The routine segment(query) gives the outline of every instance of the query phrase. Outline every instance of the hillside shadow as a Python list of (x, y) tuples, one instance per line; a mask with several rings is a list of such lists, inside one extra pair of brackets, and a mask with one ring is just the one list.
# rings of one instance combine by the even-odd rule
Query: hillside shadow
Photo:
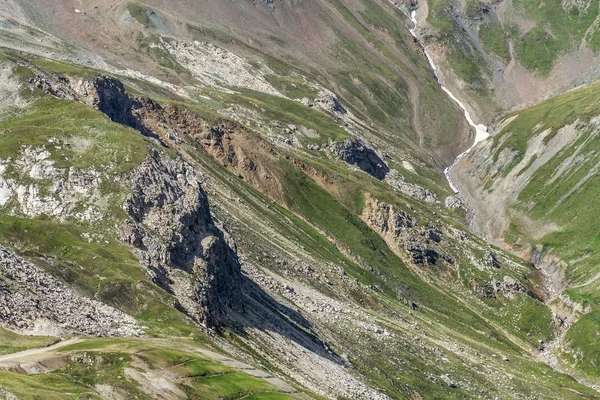
[(243, 274), (241, 289), (240, 306), (230, 310), (227, 314), (222, 317), (220, 323), (245, 339), (249, 338), (248, 329), (260, 330), (270, 336), (278, 335), (301, 346), (305, 349), (319, 356), (343, 366), (343, 361), (318, 334), (312, 325), (302, 314), (279, 302), (266, 292), (257, 284), (247, 276)]

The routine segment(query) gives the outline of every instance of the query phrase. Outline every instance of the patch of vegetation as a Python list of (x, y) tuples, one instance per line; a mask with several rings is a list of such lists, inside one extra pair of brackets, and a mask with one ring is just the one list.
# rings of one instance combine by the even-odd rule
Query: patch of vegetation
[(468, 18), (473, 19), (481, 16), (482, 15), (482, 11), (483, 5), (477, 0), (467, 0), (465, 3), (465, 13)]
[(560, 42), (540, 27), (534, 27), (523, 36), (516, 45), (516, 53), (519, 60), (524, 67), (537, 74), (544, 76), (550, 72), (557, 57), (559, 56), (561, 49)]
[(230, 44), (236, 41), (234, 37), (228, 33), (221, 30), (213, 29), (208, 28), (187, 23), (189, 24), (186, 25), (189, 32), (193, 35), (194, 39), (200, 41), (217, 42), (223, 44)]
[(482, 78), (487, 71), (482, 57), (478, 54), (473, 54), (469, 51), (460, 47), (456, 47), (449, 51), (448, 61), (457, 75), (466, 82), (476, 85), (483, 94), (485, 91), (485, 86), (483, 83)]
[(443, 36), (455, 29), (455, 23), (450, 17), (447, 11), (451, 3), (449, 0), (428, 0), (428, 10), (427, 23), (440, 31)]
[(597, 200), (600, 196), (600, 177), (594, 172), (600, 162), (600, 141), (596, 124), (589, 121), (597, 115), (600, 104), (600, 84), (595, 83), (555, 97), (540, 104), (522, 111), (495, 139), (498, 144), (495, 156), (503, 149), (510, 148), (523, 155), (530, 137), (546, 132), (543, 142), (548, 145), (560, 129), (568, 125), (575, 131), (571, 142), (539, 168), (531, 177), (527, 185), (518, 196), (519, 203), (514, 207), (516, 218), (522, 213), (537, 224), (558, 227), (538, 240), (524, 236), (526, 231), (518, 230), (518, 221), (514, 220), (505, 237), (509, 242), (527, 241), (532, 245), (542, 245), (544, 254), (553, 254), (569, 264), (566, 280), (573, 285), (584, 284), (575, 290), (566, 291), (573, 301), (578, 302), (591, 309), (591, 313), (585, 315), (567, 331), (566, 344), (572, 349), (562, 357), (584, 373), (598, 376), (599, 371), (593, 360), (597, 359), (600, 348), (594, 345), (594, 338), (600, 330), (599, 310), (600, 300), (597, 295), (600, 288), (594, 278), (597, 274), (600, 263), (600, 235), (595, 221), (600, 210)]
[(596, 309), (592, 312), (585, 315), (570, 328), (565, 336), (565, 342), (573, 351), (564, 355), (569, 362), (581, 371), (592, 376), (600, 377), (600, 365), (597, 363), (600, 358), (600, 310), (598, 309), (599, 299), (596, 299)]
[(5, 159), (18, 155), (24, 146), (33, 146), (40, 149), (48, 149), (51, 153), (49, 157), (57, 168), (66, 168), (70, 167), (81, 169), (97, 167), (107, 174), (119, 174), (126, 173), (142, 163), (147, 154), (147, 142), (138, 132), (110, 121), (105, 115), (81, 103), (47, 97), (43, 97), (28, 107), (26, 111), (11, 115), (0, 121), (0, 158)]
[(296, 75), (283, 76), (274, 74), (266, 75), (265, 78), (273, 87), (286, 96), (293, 99), (300, 99), (305, 98), (313, 99), (318, 95), (318, 91), (312, 87), (308, 86), (300, 76)]
[(589, 47), (593, 50), (596, 55), (600, 52), (600, 28), (596, 26), (591, 28), (586, 37), (586, 41)]
[(502, 25), (499, 23), (488, 22), (479, 26), (479, 37), (486, 51), (493, 53), (502, 59), (508, 61), (510, 55), (504, 31)]
[(536, 22), (536, 26), (524, 35), (517, 43), (516, 49), (518, 58), (526, 68), (541, 75), (548, 74), (558, 56), (578, 46), (584, 38), (585, 34), (596, 19), (599, 9), (599, 0), (592, 0), (583, 7), (574, 3), (564, 7), (561, 0), (550, 0), (542, 2), (535, 0), (515, 0), (514, 7), (528, 19)]
[(0, 328), (0, 355), (8, 354), (18, 352), (32, 348), (43, 347), (50, 345), (57, 341), (57, 338), (45, 336), (37, 336), (21, 335), (7, 329)]
[[(177, 346), (178, 342), (165, 340), (155, 343), (146, 339), (110, 338), (85, 340), (60, 349), (61, 353), (68, 357), (66, 365), (60, 369), (50, 373), (34, 375), (22, 375), (6, 372), (0, 372), (0, 386), (15, 394), (21, 399), (37, 399), (41, 398), (56, 399), (73, 398), (98, 399), (102, 398), (93, 390), (100, 385), (109, 387), (129, 399), (145, 400), (151, 398), (140, 389), (138, 382), (127, 377), (125, 368), (140, 369), (132, 362), (141, 360), (159, 376), (164, 371), (168, 371), (187, 383), (177, 386), (191, 397), (212, 400), (226, 400), (240, 397), (269, 400), (288, 400), (296, 397), (282, 393), (266, 381), (236, 371), (228, 366), (193, 353), (167, 348)], [(185, 343), (187, 348), (195, 348), (189, 341)]]
[(506, 303), (502, 308), (499, 313), (502, 317), (506, 325), (514, 327), (521, 337), (533, 344), (537, 344), (540, 339), (546, 342), (550, 341), (554, 336), (551, 328), (552, 322), (552, 313), (549, 308), (541, 302), (523, 294), (515, 294), (515, 299)]
[[(522, 155), (526, 153), (527, 143), (532, 136), (548, 129), (552, 131), (545, 137), (545, 143), (553, 137), (559, 129), (578, 120), (584, 123), (597, 115), (597, 108), (600, 103), (600, 84), (595, 83), (562, 94), (519, 112), (517, 117), (512, 121), (498, 134), (493, 137), (496, 147), (494, 151), (494, 163), (498, 160), (500, 152), (506, 148), (513, 149)], [(502, 143), (498, 144), (502, 138)]]
[(189, 72), (180, 64), (172, 54), (165, 49), (165, 44), (167, 44), (173, 39), (157, 35), (151, 35), (143, 38), (140, 43), (142, 50), (161, 66), (172, 70), (179, 74), (184, 74), (189, 77)]
[(325, 143), (330, 139), (334, 141), (338, 141), (349, 137), (348, 133), (339, 126), (331, 117), (316, 109), (306, 106), (295, 101), (286, 99), (276, 96), (254, 91), (247, 89), (238, 89), (239, 95), (235, 95), (225, 96), (227, 102), (242, 104), (250, 108), (261, 112), (262, 116), (269, 120), (278, 121), (288, 124), (293, 124), (299, 126), (304, 126), (317, 132), (319, 135), (319, 139), (310, 139), (319, 144)]
[(136, 2), (131, 2), (127, 4), (127, 8), (131, 16), (144, 26), (151, 27), (150, 14), (153, 10), (151, 8), (144, 4)]
[[(147, 279), (145, 271), (127, 246), (114, 238), (114, 234), (100, 226), (93, 227), (80, 224), (56, 223), (45, 218), (29, 219), (11, 217), (5, 214), (0, 217), (0, 241), (29, 257), (53, 257), (53, 263), (39, 263), (53, 274), (90, 297), (97, 299), (133, 315), (149, 327), (147, 334), (168, 334), (176, 336), (185, 336), (195, 331), (195, 327), (181, 314), (171, 307), (172, 297), (154, 285)], [(90, 242), (83, 238), (90, 233), (101, 237)]]
[(56, 61), (48, 59), (41, 58), (37, 58), (33, 60), (33, 64), (47, 71), (52, 72), (63, 75), (78, 77), (84, 79), (91, 79), (97, 76), (102, 73), (100, 71), (85, 67), (77, 66)]

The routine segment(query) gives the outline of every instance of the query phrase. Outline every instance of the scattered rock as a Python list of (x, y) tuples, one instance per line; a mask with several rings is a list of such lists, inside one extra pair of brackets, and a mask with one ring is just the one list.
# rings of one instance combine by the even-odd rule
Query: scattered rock
[(450, 209), (461, 208), (465, 208), (463, 203), (459, 197), (455, 196), (447, 196), (444, 202), (446, 208)]
[(128, 336), (141, 335), (143, 331), (133, 317), (97, 301), (89, 299), (77, 293), (72, 289), (46, 272), (38, 266), (18, 256), (3, 246), (0, 246), (0, 323), (4, 326), (27, 334), (58, 335), (119, 336)]
[(437, 198), (435, 194), (424, 188), (418, 185), (412, 183), (406, 182), (404, 176), (400, 174), (397, 170), (392, 169), (386, 176), (385, 181), (393, 187), (403, 193), (410, 196), (429, 203), (437, 203)]

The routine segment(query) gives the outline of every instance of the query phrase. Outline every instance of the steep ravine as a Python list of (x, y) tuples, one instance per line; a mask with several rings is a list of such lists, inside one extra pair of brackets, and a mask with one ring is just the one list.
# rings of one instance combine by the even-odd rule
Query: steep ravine
[(485, 124), (477, 124), (473, 119), (469, 111), (464, 103), (442, 83), (437, 67), (429, 53), (417, 34), (418, 23), (417, 16), (417, 9), (412, 10), (410, 16), (400, 7), (393, 0), (389, 0), (395, 7), (407, 15), (413, 24), (413, 29), (409, 28), (409, 31), (414, 38), (416, 42), (420, 45), (440, 87), (459, 107), (463, 111), (465, 118), (470, 126), (475, 130), (475, 137), (472, 145), (462, 153), (458, 155), (452, 164), (444, 170), (445, 175), (451, 188), (455, 193), (459, 192), (457, 188), (453, 183), (449, 172), (465, 154), (469, 153), (476, 145), (489, 137), (488, 128)]
[[(564, 266), (557, 268), (557, 264), (564, 264), (561, 260), (546, 261), (537, 251), (532, 251), (531, 260), (541, 273), (543, 278), (543, 283), (548, 297), (545, 302), (553, 311), (557, 327), (556, 337), (549, 343), (541, 344), (539, 355), (551, 368), (566, 373), (570, 372), (560, 368), (556, 353), (559, 349), (567, 331), (574, 321), (570, 321), (570, 316), (561, 315), (556, 313), (556, 308), (561, 306), (552, 307), (551, 303), (560, 298), (559, 304), (563, 304), (563, 300), (560, 294), (565, 285), (564, 278)], [(453, 182), (451, 172), (467, 154), (471, 152), (479, 143), (484, 141), (491, 136), (486, 125), (475, 123), (464, 103), (442, 83), (437, 67), (417, 33), (418, 22), (416, 10), (412, 10), (409, 18), (414, 25), (409, 31), (416, 41), (422, 48), (425, 56), (441, 88), (462, 110), (468, 123), (475, 131), (475, 137), (472, 145), (462, 153), (457, 156), (455, 160), (450, 166), (445, 168), (444, 173), (451, 188), (456, 194), (460, 193), (458, 185)], [(596, 389), (593, 385), (583, 379), (577, 379), (580, 383)], [(475, 232), (489, 240), (493, 240), (479, 230), (472, 228)], [(394, 1), (390, 0), (393, 5), (406, 14)], [(475, 208), (471, 212), (470, 220), (475, 218)], [(493, 213), (486, 213), (489, 218), (494, 219)], [(465, 199), (461, 197), (464, 203), (468, 203), (469, 195)], [(502, 217), (496, 214), (496, 218)]]

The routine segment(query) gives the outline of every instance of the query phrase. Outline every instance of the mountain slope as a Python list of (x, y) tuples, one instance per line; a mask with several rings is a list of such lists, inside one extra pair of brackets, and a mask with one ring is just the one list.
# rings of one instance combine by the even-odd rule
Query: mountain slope
[[(531, 259), (546, 273), (549, 286), (553, 289), (548, 302), (564, 321), (566, 334), (557, 347), (557, 353), (564, 361), (597, 378), (597, 370), (594, 366), (599, 351), (592, 340), (598, 328), (596, 312), (598, 287), (597, 248), (598, 234), (595, 222), (597, 190), (597, 179), (598, 93), (598, 84), (591, 84), (556, 97), (533, 107), (508, 116), (500, 125), (492, 140), (467, 157), (456, 167), (454, 174), (464, 195), (470, 197), (476, 212), (473, 221), (474, 227), (490, 239)], [(489, 216), (490, 204), (494, 204), (495, 216), (493, 224)]]
[[(3, 12), (2, 96), (0, 126), (2, 146), (0, 242), (26, 265), (34, 264), (78, 294), (100, 302), (137, 321), (141, 329), (128, 338), (94, 339), (88, 337), (63, 349), (69, 355), (42, 377), (21, 366), (2, 373), (0, 385), (20, 398), (66, 395), (127, 398), (290, 398), (563, 398), (597, 397), (597, 391), (545, 365), (539, 344), (552, 341), (562, 329), (545, 300), (550, 295), (538, 268), (468, 232), (465, 208), (446, 183), (442, 170), (468, 145), (470, 133), (458, 107), (440, 89), (419, 45), (405, 28), (406, 16), (391, 3), (364, 1), (190, 2), (52, 2), (52, 11), (44, 12), (41, 2), (19, 2)], [(8, 352), (52, 341), (52, 337), (28, 338), (24, 327), (3, 318), (2, 325), (14, 338)], [(72, 330), (70, 335), (108, 336), (105, 332), (78, 331), (50, 314), (44, 324)], [(252, 379), (240, 374), (235, 359), (265, 371)], [(161, 393), (151, 391), (158, 373), (173, 378)], [(70, 308), (65, 315), (76, 317), (79, 310)], [(221, 354), (206, 358), (208, 350)]]

